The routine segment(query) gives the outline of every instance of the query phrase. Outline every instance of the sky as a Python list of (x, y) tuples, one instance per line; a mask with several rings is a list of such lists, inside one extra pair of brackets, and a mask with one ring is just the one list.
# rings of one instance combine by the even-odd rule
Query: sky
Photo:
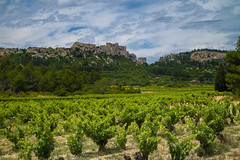
[(0, 0), (0, 47), (7, 48), (49, 47), (70, 47), (74, 42), (91, 43), (98, 45), (102, 45), (108, 42), (126, 46), (128, 51), (137, 55), (137, 57), (151, 57), (149, 58), (159, 57), (167, 54), (188, 51), (195, 49), (207, 48), (211, 49), (234, 50), (240, 33), (240, 0)]

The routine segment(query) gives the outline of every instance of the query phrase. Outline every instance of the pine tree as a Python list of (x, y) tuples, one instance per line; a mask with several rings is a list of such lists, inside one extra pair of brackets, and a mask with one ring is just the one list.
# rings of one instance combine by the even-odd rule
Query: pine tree
[(228, 88), (232, 90), (234, 93), (239, 95), (240, 93), (240, 36), (239, 38), (236, 44), (237, 44), (236, 51), (228, 52), (226, 56), (227, 61), (229, 64), (229, 70), (226, 77), (227, 84)]
[(236, 43), (237, 47), (236, 45), (236, 51), (240, 52), (240, 35), (239, 38), (237, 42)]
[(218, 68), (217, 71), (215, 79), (215, 90), (220, 92), (225, 91), (227, 90), (226, 81), (224, 67), (223, 63), (220, 63)]

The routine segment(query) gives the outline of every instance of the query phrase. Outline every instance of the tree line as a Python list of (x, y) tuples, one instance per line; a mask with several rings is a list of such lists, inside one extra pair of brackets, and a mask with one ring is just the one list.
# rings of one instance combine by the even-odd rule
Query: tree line
[(178, 69), (174, 68), (165, 66), (156, 66), (152, 67), (148, 70), (152, 73), (156, 75), (165, 75), (172, 76), (176, 78), (183, 79), (181, 80), (186, 80), (190, 78), (190, 74), (186, 71), (185, 71)]
[(0, 87), (2, 92), (7, 91), (19, 93), (20, 92), (26, 92), (30, 91), (39, 92), (52, 92), (58, 95), (66, 94), (68, 92), (72, 93), (78, 91), (82, 90), (84, 84), (94, 84), (97, 80), (101, 79), (100, 72), (95, 70), (85, 71), (73, 71), (70, 69), (65, 68), (59, 69), (50, 69), (45, 66), (34, 66), (31, 61), (25, 66), (21, 64), (15, 63), (11, 63), (8, 59), (0, 60)]

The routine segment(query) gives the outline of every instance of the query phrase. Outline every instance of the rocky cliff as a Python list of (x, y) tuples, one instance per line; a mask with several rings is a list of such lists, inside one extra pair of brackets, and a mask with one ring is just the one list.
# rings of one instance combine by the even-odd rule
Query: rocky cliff
[(159, 62), (171, 61), (175, 61), (177, 63), (182, 63), (180, 62), (184, 60), (186, 61), (187, 59), (191, 61), (196, 61), (203, 62), (215, 60), (224, 60), (226, 56), (226, 51), (215, 50), (205, 49), (203, 50), (195, 50), (190, 52), (176, 53), (175, 53), (168, 55), (159, 58)]
[(106, 45), (104, 45), (96, 46), (95, 44), (91, 44), (76, 42), (69, 48), (58, 48), (54, 49), (49, 47), (49, 48), (34, 47), (30, 47), (26, 49), (10, 48), (0, 48), (0, 55), (1, 57), (8, 56), (12, 54), (18, 54), (27, 52), (29, 53), (33, 53), (33, 55), (31, 56), (45, 58), (51, 57), (55, 57), (59, 56), (69, 58), (67, 57), (72, 57), (71, 52), (74, 51), (90, 51), (95, 54), (101, 53), (105, 53), (108, 55), (118, 55), (123, 56), (133, 61), (134, 62), (142, 63), (146, 63), (146, 59), (140, 58), (138, 62), (135, 54), (131, 53), (130, 53), (126, 50), (126, 46), (121, 46), (117, 43), (114, 44), (110, 43), (106, 43)]
[(223, 52), (213, 51), (209, 51), (205, 50), (207, 51), (195, 51), (192, 53), (190, 58), (192, 59), (190, 60), (193, 60), (201, 62), (216, 60), (221, 60), (225, 59), (226, 55), (227, 54)]
[(106, 43), (106, 45), (103, 45), (97, 46), (94, 44), (89, 44), (77, 42), (75, 42), (71, 47), (71, 49), (75, 49), (78, 48), (83, 51), (91, 51), (95, 53), (105, 53), (111, 55), (120, 55), (132, 60), (132, 61), (137, 62), (136, 55), (132, 53), (130, 53), (126, 50), (126, 46), (119, 46), (119, 44), (117, 43), (114, 44), (110, 43)]
[(139, 57), (137, 61), (137, 63), (142, 64), (146, 63), (147, 59), (148, 58), (143, 57)]
[(172, 54), (164, 56), (159, 58), (159, 62), (172, 61), (174, 61), (176, 56), (178, 56), (180, 55), (176, 53), (172, 53)]

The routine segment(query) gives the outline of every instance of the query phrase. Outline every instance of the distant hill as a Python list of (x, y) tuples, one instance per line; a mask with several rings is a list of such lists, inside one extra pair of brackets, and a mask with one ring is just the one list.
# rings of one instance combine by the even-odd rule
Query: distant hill
[(220, 61), (226, 64), (225, 60), (226, 52), (228, 51), (217, 50), (203, 49), (201, 50), (195, 50), (188, 52), (176, 53), (164, 56), (165, 57), (160, 57), (158, 61), (153, 64), (148, 67), (150, 67), (150, 71), (156, 75), (160, 74), (161, 75), (173, 76), (174, 77), (181, 80), (201, 81), (203, 82), (204, 81), (209, 83), (213, 83), (216, 69)]
[(135, 54), (130, 53), (126, 50), (126, 46), (121, 46), (117, 43), (113, 44), (107, 42), (106, 45), (97, 46), (94, 44), (89, 44), (76, 42), (69, 48), (52, 48), (30, 47), (26, 49), (10, 48), (0, 48), (0, 60), (8, 60), (12, 64), (19, 64), (23, 66), (27, 66), (31, 62), (32, 65), (38, 67), (44, 66), (51, 70), (55, 70), (68, 69), (76, 73), (80, 71), (84, 71), (88, 72), (92, 71), (96, 71), (100, 72), (103, 78), (107, 78), (113, 86), (119, 84), (128, 85), (144, 85), (148, 84), (150, 77), (147, 70), (146, 65), (146, 58), (142, 57), (137, 59)]
[(224, 60), (226, 55), (227, 51), (217, 50), (206, 49), (203, 49), (199, 50), (194, 50), (189, 52), (175, 53), (161, 57), (159, 59), (160, 62), (168, 61), (183, 62), (188, 62), (192, 61), (205, 62), (215, 60)]
[[(20, 63), (24, 65), (25, 61), (33, 60), (34, 65), (49, 65), (48, 61), (52, 62), (55, 60), (63, 60), (72, 63), (77, 63), (83, 66), (94, 66), (92, 67), (99, 66), (104, 67), (104, 66), (114, 62), (115, 57), (124, 57), (132, 61), (132, 62), (136, 62), (141, 64), (146, 63), (146, 59), (142, 58), (137, 59), (135, 54), (130, 53), (126, 50), (126, 46), (121, 46), (116, 43), (115, 44), (107, 43), (104, 45), (97, 46), (94, 44), (90, 44), (84, 43), (76, 42), (69, 48), (56, 48), (54, 49), (50, 47), (49, 48), (35, 47), (30, 47), (26, 49), (10, 48), (0, 48), (0, 57), (2, 58), (6, 57), (10, 57), (10, 59), (16, 59)], [(39, 61), (38, 63), (35, 61)]]

